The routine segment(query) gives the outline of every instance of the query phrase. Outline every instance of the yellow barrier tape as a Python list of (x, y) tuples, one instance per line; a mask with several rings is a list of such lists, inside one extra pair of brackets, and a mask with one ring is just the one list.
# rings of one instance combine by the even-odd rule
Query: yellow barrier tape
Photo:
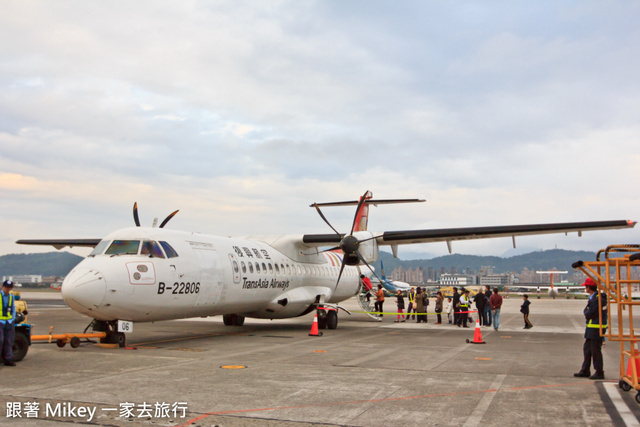
[[(411, 313), (403, 312), (382, 312), (382, 313), (374, 311), (370, 312), (362, 311), (349, 311), (352, 313), (374, 314), (393, 315), (403, 315), (407, 316), (412, 315), (410, 316), (417, 315), (436, 315), (438, 314), (445, 315), (448, 313), (442, 312), (438, 313), (434, 312), (420, 313), (409, 312)], [(475, 310), (477, 311), (455, 312), (460, 314), (465, 313), (476, 313), (479, 311)], [(454, 312), (453, 312), (449, 314), (454, 314)]]

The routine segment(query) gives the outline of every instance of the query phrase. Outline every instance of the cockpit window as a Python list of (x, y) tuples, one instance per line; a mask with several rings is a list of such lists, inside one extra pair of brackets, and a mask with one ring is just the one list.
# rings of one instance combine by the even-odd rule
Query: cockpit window
[(179, 256), (172, 246), (168, 243), (165, 241), (159, 241), (160, 244), (164, 250), (167, 256), (167, 258), (174, 258)]
[(140, 245), (140, 241), (136, 240), (114, 240), (107, 250), (105, 255), (123, 255), (121, 254), (130, 255), (138, 255), (138, 249)]
[(96, 246), (90, 254), (89, 256), (92, 256), (101, 255), (111, 242), (103, 240), (97, 245)]
[(147, 255), (153, 258), (165, 258), (160, 247), (156, 242), (152, 241), (144, 241), (142, 244), (141, 255)]

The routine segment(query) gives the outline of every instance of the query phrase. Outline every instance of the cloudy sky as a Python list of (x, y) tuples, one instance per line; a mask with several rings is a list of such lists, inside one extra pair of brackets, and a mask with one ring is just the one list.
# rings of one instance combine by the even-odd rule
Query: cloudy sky
[[(640, 150), (640, 5), (633, 1), (472, 1), (448, 2), (418, 1), (102, 1), (3, 1), (0, 22), (0, 255), (53, 250), (14, 245), (15, 239), (100, 237), (113, 230), (133, 225), (131, 209), (136, 200), (145, 225), (180, 208), (169, 228), (227, 235), (331, 232), (309, 203), (355, 199), (369, 189), (379, 198), (427, 198), (426, 204), (372, 208), (369, 228), (374, 231), (640, 218), (639, 178)], [(611, 243), (640, 243), (640, 230), (519, 238), (520, 247), (597, 250)], [(510, 238), (453, 244), (456, 253), (502, 254), (511, 247)], [(336, 228), (349, 231), (353, 210), (334, 208), (325, 212)], [(445, 254), (445, 243), (401, 248), (401, 253)]]

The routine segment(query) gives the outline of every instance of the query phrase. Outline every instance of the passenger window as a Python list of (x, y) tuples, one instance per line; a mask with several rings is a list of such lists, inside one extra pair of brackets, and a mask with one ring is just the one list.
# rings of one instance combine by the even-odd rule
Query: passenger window
[(279, 268), (277, 264), (275, 264), (275, 268), (276, 274), (280, 274)]
[(241, 264), (242, 272), (245, 273), (247, 272), (247, 268), (245, 262), (243, 261), (241, 261)]
[(179, 256), (177, 253), (170, 244), (165, 241), (159, 241), (160, 244), (164, 250), (167, 256), (167, 258), (174, 258)]
[(138, 249), (140, 245), (140, 241), (124, 240), (114, 240), (106, 252), (107, 255), (138, 255)]
[(249, 272), (252, 273), (254, 272), (253, 264), (250, 261), (248, 264), (249, 268)]
[(238, 264), (234, 259), (233, 264), (233, 268), (235, 273), (238, 273), (239, 270), (238, 265)]
[(265, 263), (262, 263), (262, 271), (266, 273), (267, 272), (267, 268)]
[(268, 264), (269, 269), (269, 273), (272, 274), (273, 274), (273, 267), (271, 263)]
[(258, 273), (260, 273), (260, 264), (256, 262), (255, 266), (257, 274)]
[(286, 265), (286, 270), (288, 275), (291, 275), (291, 269), (289, 264)]
[(165, 258), (163, 253), (159, 246), (156, 242), (150, 241), (144, 241), (142, 245), (141, 255), (147, 255), (153, 258)]

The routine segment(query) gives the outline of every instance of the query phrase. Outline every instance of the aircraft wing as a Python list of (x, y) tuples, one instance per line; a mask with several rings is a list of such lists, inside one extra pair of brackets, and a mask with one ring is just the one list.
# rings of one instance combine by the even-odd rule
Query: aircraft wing
[(52, 246), (57, 249), (61, 249), (65, 247), (95, 247), (102, 239), (40, 239), (32, 240), (24, 239), (16, 241), (17, 244), (30, 245)]
[[(389, 245), (393, 246), (397, 245), (436, 242), (447, 242), (488, 238), (509, 237), (544, 234), (576, 232), (580, 234), (584, 231), (633, 228), (637, 222), (626, 220), (618, 220), (616, 221), (599, 221), (545, 224), (498, 226), (440, 229), (409, 230), (403, 231), (388, 231), (381, 233), (373, 233), (379, 245)], [(329, 245), (339, 243), (344, 235), (332, 234), (308, 234), (303, 236), (303, 243), (313, 246)]]

